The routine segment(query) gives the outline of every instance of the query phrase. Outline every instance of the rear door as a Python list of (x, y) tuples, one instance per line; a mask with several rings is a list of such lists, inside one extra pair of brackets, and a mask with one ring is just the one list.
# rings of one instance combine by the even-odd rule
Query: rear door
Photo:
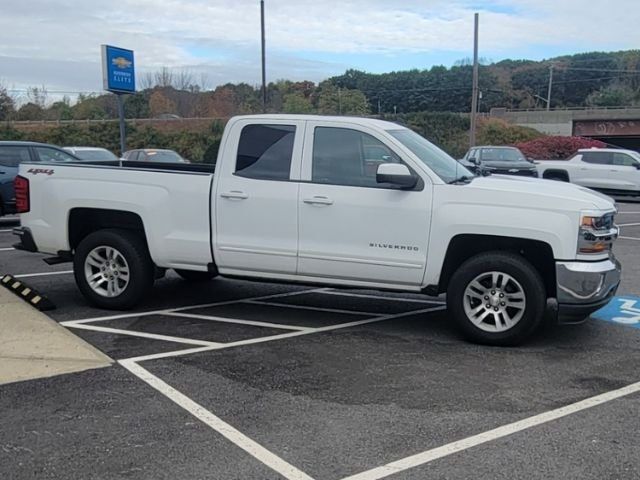
[(13, 187), (13, 181), (18, 172), (19, 163), (33, 161), (29, 145), (0, 145), (0, 215), (14, 213), (15, 209), (15, 195)]
[(570, 180), (574, 183), (591, 188), (600, 189), (606, 189), (611, 188), (610, 173), (613, 162), (613, 153), (606, 151), (585, 151), (580, 154), (581, 158), (576, 161), (576, 168), (570, 172)]
[(426, 260), (430, 220), (432, 185), (421, 178), (413, 190), (403, 190), (388, 184), (378, 184), (372, 165), (371, 155), (375, 154), (387, 163), (405, 163), (411, 170), (411, 166), (385, 142), (385, 137), (378, 132), (358, 125), (316, 121), (308, 121), (306, 129), (303, 168), (299, 199), (299, 249), (298, 274), (307, 277), (341, 279), (350, 282), (395, 286), (419, 286), (422, 281)]
[(298, 192), (304, 121), (269, 120), (259, 124), (247, 119), (242, 119), (229, 126), (229, 134), (221, 147), (224, 155), (216, 172), (216, 185), (214, 203), (216, 232), (215, 245), (216, 261), (221, 272), (236, 275), (249, 271), (271, 274), (295, 275), (297, 266), (298, 232)]

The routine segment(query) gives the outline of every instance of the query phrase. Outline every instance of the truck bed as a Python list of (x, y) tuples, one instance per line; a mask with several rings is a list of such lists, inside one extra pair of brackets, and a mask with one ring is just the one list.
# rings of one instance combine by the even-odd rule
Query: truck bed
[(104, 211), (129, 212), (137, 216), (143, 225), (151, 256), (158, 267), (205, 270), (212, 260), (211, 237), (212, 202), (210, 196), (214, 165), (153, 163), (149, 162), (123, 162), (122, 168), (117, 161), (110, 162), (54, 163), (24, 163), (21, 167), (21, 175), (30, 181), (30, 212), (22, 214), (22, 224), (32, 229), (39, 251), (52, 254), (73, 249), (70, 231), (73, 226), (73, 219), (80, 211), (83, 221), (90, 221)]

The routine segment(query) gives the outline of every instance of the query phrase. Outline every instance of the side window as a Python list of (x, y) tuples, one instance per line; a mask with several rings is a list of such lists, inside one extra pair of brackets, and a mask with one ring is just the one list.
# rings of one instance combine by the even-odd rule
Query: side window
[(464, 158), (467, 160), (469, 160), (473, 158), (476, 158), (476, 149), (472, 149), (466, 154), (468, 155)]
[(384, 144), (372, 136), (365, 133), (350, 129), (327, 127), (316, 127), (314, 135), (312, 170), (312, 179), (313, 183), (370, 187), (380, 187), (376, 180), (377, 167), (382, 163), (402, 163), (398, 156)]
[(11, 167), (17, 167), (21, 163), (26, 161), (30, 161), (29, 149), (25, 146), (0, 146), (0, 166)]
[(622, 166), (631, 166), (629, 167), (635, 166), (638, 162), (626, 153), (613, 153), (613, 165)]
[(612, 154), (609, 152), (584, 152), (582, 155), (582, 161), (593, 164), (610, 165), (612, 164)]
[(242, 129), (239, 142), (236, 163), (235, 175), (253, 179), (272, 180), (289, 180), (296, 127), (289, 125), (264, 125), (247, 125)]
[(41, 161), (46, 162), (66, 162), (77, 161), (77, 159), (69, 154), (63, 151), (48, 147), (34, 147)]

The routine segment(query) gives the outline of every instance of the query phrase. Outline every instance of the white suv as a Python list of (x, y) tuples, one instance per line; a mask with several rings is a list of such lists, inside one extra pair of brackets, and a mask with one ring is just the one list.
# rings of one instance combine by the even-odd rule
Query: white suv
[(630, 150), (604, 148), (580, 149), (576, 154), (567, 160), (561, 161), (542, 161), (537, 165), (541, 178), (572, 182), (580, 185), (614, 194), (640, 194), (640, 153)]

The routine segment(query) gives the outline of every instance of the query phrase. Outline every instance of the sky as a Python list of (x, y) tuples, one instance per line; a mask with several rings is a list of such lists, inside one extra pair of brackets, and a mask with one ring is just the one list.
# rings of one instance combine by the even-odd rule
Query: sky
[[(480, 13), (480, 57), (493, 62), (508, 58), (540, 60), (560, 55), (591, 51), (610, 51), (640, 48), (640, 2), (636, 0), (317, 0), (265, 0), (267, 51), (267, 80), (290, 79), (319, 81), (352, 68), (376, 73), (415, 68), (422, 69), (437, 65), (451, 66), (458, 60), (471, 58), (473, 53), (473, 13)], [(56, 96), (69, 92), (101, 92), (100, 44), (109, 44), (134, 50), (138, 77), (165, 67), (190, 72), (194, 79), (209, 88), (229, 82), (260, 83), (260, 13), (258, 0), (119, 0), (108, 2), (93, 0), (0, 0), (0, 83), (18, 95), (29, 86), (44, 86)]]

